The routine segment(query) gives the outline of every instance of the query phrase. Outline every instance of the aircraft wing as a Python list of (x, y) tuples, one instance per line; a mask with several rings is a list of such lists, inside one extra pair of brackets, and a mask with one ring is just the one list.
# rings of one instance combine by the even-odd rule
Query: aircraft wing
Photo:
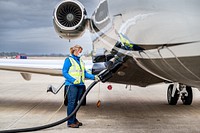
[[(14, 71), (19, 72), (21, 73), (23, 77), (27, 80), (30, 80), (30, 77), (26, 77), (31, 73), (42, 74), (56, 76), (62, 76), (62, 69), (64, 61), (65, 60), (45, 60), (27, 59), (0, 59), (0, 70)], [(87, 70), (91, 70), (92, 68), (92, 61), (90, 60), (84, 60), (85, 66)]]
[[(55, 76), (62, 76), (62, 69), (64, 61), (65, 60), (44, 60), (26, 59), (0, 59), (0, 70), (4, 70), (11, 71), (19, 72), (25, 80), (30, 80), (31, 78), (31, 74), (41, 74)], [(129, 58), (118, 71), (119, 74), (121, 70), (122, 72), (129, 73), (125, 79), (123, 76), (119, 76), (117, 73), (112, 76), (114, 77), (109, 80), (110, 82), (128, 84), (136, 85), (141, 86), (145, 86), (158, 83), (165, 81), (152, 75), (140, 68), (136, 63), (137, 62), (132, 62), (132, 58)], [(92, 60), (83, 60), (85, 64), (86, 69), (91, 71), (93, 66)], [(96, 69), (103, 68), (98, 66), (94, 69)], [(131, 70), (131, 73), (128, 72)], [(130, 77), (134, 77), (133, 79)]]
[(0, 59), (0, 69), (3, 70), (16, 71), (26, 73), (36, 73), (40, 74), (57, 75), (62, 75), (61, 72), (63, 61), (61, 60), (43, 60), (19, 59)]

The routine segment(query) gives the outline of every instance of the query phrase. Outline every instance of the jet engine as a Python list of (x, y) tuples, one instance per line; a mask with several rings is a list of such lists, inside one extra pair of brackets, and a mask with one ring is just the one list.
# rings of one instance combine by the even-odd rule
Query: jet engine
[(53, 19), (54, 27), (56, 31), (61, 38), (72, 39), (78, 38), (78, 37), (82, 36), (85, 30), (87, 23), (86, 15), (87, 15), (86, 11), (84, 7), (79, 1), (73, 0), (63, 0), (55, 7), (53, 15)]

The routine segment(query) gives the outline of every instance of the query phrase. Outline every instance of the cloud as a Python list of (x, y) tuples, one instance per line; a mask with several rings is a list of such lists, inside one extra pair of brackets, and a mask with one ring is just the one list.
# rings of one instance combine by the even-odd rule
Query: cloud
[(30, 2), (31, 1), (23, 0), (14, 0), (16, 1), (10, 0), (1, 0), (0, 3), (0, 10), (2, 20), (1, 18), (0, 22), (1, 26), (0, 28), (15, 28), (13, 29), (20, 28), (39, 27), (43, 27), (52, 25), (52, 16), (53, 8), (56, 2), (54, 1), (56, 0), (48, 0), (48, 3), (44, 1), (35, 0)]
[(24, 30), (19, 29), (11, 30), (13, 31), (8, 31), (4, 32), (4, 36), (0, 36), (0, 40), (2, 40), (0, 44), (1, 50), (2, 48), (6, 51), (13, 51), (25, 53), (34, 54), (43, 54), (60, 53), (65, 54), (69, 52), (67, 51), (71, 46), (75, 44), (79, 44), (83, 46), (85, 50), (85, 51), (90, 50), (91, 50), (91, 45), (92, 47), (90, 36), (89, 38), (89, 33), (87, 33), (80, 39), (72, 40), (70, 43), (68, 40), (64, 39), (60, 39), (56, 33), (55, 32), (53, 27), (37, 27), (39, 28), (35, 28), (23, 29)]
[[(0, 17), (1, 15), (0, 24), (0, 52), (10, 52), (14, 51), (34, 54), (56, 53), (60, 53), (64, 54), (68, 50), (70, 46), (74, 45), (76, 43), (82, 44), (85, 50), (92, 50), (92, 43), (90, 39), (90, 36), (88, 32), (84, 35), (82, 39), (78, 39), (68, 42), (68, 40), (60, 39), (56, 33), (53, 27), (53, 23), (52, 16), (55, 5), (60, 1), (58, 0), (34, 0), (30, 1), (26, 0), (0, 0)], [(89, 0), (85, 1), (81, 0), (89, 11), (89, 16), (94, 8), (88, 8), (90, 4), (94, 5), (94, 0)]]

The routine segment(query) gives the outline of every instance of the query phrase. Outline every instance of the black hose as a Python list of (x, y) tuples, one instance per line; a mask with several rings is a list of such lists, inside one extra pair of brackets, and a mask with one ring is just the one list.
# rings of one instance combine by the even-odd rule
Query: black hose
[(5, 130), (1, 130), (0, 133), (9, 133), (24, 132), (29, 132), (41, 130), (48, 128), (50, 128), (61, 124), (65, 122), (70, 118), (78, 111), (81, 106), (82, 103), (84, 99), (88, 93), (96, 83), (100, 82), (99, 81), (95, 81), (93, 82), (92, 82), (85, 92), (80, 100), (80, 102), (79, 103), (71, 114), (63, 119), (60, 120), (53, 123), (48, 124), (41, 126), (33, 127), (29, 128), (17, 129)]

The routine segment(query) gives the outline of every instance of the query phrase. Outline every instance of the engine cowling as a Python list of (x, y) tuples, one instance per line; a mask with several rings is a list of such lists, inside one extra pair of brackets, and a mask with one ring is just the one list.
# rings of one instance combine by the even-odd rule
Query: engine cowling
[(53, 15), (53, 21), (55, 30), (61, 38), (72, 39), (78, 38), (78, 37), (82, 36), (85, 30), (87, 23), (86, 15), (87, 15), (86, 11), (84, 7), (79, 1), (73, 0), (63, 0), (55, 7)]

